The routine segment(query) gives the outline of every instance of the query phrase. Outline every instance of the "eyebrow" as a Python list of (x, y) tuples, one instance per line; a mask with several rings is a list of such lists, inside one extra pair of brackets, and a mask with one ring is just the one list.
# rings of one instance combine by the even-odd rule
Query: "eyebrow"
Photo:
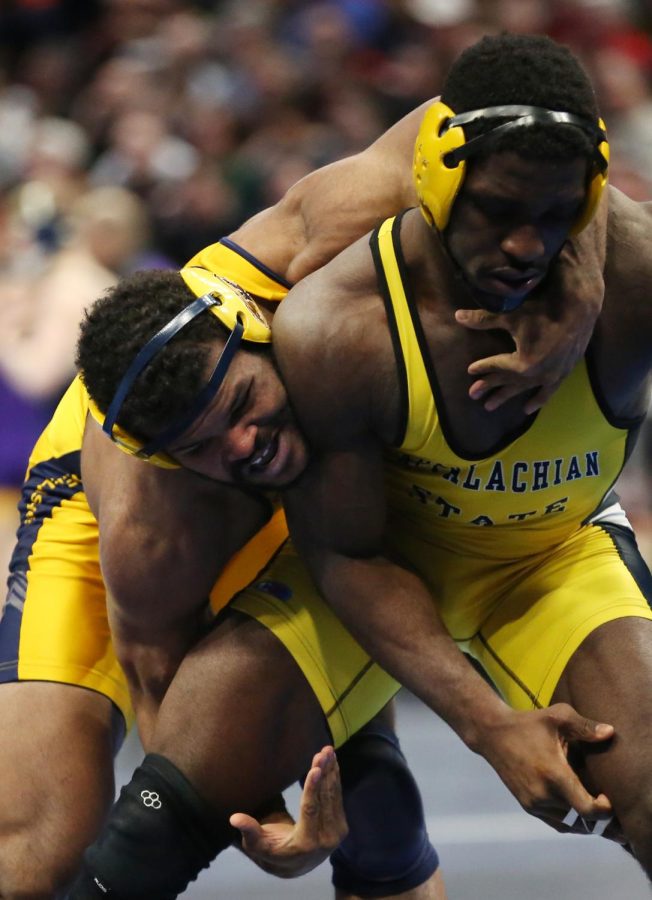
[[(207, 440), (212, 435), (189, 437), (187, 433), (179, 437), (184, 437), (183, 444), (175, 446), (174, 445), (167, 447), (167, 451), (173, 454), (186, 452), (198, 444)], [(194, 421), (190, 427), (190, 435), (195, 435), (202, 427), (209, 413), (214, 408), (211, 402), (205, 409), (198, 418)], [(218, 391), (214, 400), (220, 397), (224, 385), (222, 385)], [(226, 414), (228, 415), (228, 409)]]

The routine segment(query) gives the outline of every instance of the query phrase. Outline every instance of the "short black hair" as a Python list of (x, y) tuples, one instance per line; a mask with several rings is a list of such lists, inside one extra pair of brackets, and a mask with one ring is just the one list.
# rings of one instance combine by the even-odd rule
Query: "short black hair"
[[(597, 125), (599, 113), (595, 94), (589, 78), (579, 62), (569, 49), (546, 36), (503, 33), (485, 37), (462, 52), (450, 69), (442, 91), (442, 99), (456, 114), (492, 106), (525, 104), (575, 114)], [(539, 124), (530, 127), (512, 130), (482, 144), (476, 156), (482, 157), (497, 151), (512, 150), (527, 158), (561, 160), (573, 156), (594, 157), (596, 142), (582, 130), (574, 126)], [(502, 120), (494, 119), (484, 123), (472, 123), (464, 127), (467, 140), (496, 127)]]
[[(94, 303), (84, 316), (77, 345), (76, 364), (90, 396), (102, 412), (106, 412), (125, 373), (142, 346), (195, 298), (178, 272), (161, 270), (143, 270), (121, 280)], [(185, 412), (206, 382), (210, 351), (220, 337), (226, 338), (226, 331), (214, 315), (203, 311), (180, 330), (139, 375), (121, 407), (117, 423), (141, 441), (151, 438)]]

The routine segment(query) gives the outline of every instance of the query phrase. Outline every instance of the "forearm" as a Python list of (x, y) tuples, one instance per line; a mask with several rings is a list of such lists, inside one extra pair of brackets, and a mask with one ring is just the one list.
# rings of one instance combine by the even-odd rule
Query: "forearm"
[(115, 612), (112, 616), (112, 629), (116, 654), (125, 674), (141, 741), (147, 751), (156, 722), (161, 703), (183, 659), (189, 650), (200, 638), (203, 633), (210, 610), (203, 608), (182, 620), (172, 623), (165, 629), (139, 628), (132, 623), (128, 626), (119, 622)]
[(510, 712), (507, 706), (469, 664), (446, 630), (430, 593), (418, 577), (385, 559), (378, 557), (371, 560), (334, 560), (321, 572), (321, 588), (327, 600), (364, 648), (394, 677), (408, 688), (449, 724), (471, 749), (481, 752), (483, 733), (502, 720)]

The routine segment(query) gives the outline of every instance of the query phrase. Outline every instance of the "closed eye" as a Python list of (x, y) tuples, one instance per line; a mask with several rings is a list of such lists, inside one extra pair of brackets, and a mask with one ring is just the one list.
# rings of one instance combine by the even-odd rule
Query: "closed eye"
[(232, 425), (237, 421), (246, 408), (251, 394), (251, 380), (245, 389), (237, 397), (229, 412), (229, 424)]
[(191, 455), (195, 455), (200, 452), (206, 447), (208, 443), (208, 439), (201, 439), (184, 447), (179, 449), (175, 452), (178, 454), (182, 454), (185, 456)]

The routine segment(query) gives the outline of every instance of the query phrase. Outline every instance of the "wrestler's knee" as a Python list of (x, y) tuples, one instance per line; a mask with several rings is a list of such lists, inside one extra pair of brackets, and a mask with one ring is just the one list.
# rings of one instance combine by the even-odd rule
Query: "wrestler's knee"
[(437, 854), (428, 837), (420, 794), (393, 731), (375, 723), (360, 731), (338, 751), (346, 815), (349, 825), (349, 834), (332, 856), (333, 883), (339, 890), (365, 897), (384, 896), (406, 892), (427, 881), (438, 867)]
[(227, 822), (220, 821), (180, 770), (168, 759), (157, 754), (148, 754), (129, 782), (122, 790), (98, 838), (85, 852), (83, 866), (69, 893), (70, 900), (84, 900), (102, 894), (133, 897), (146, 897), (150, 900), (169, 900), (179, 895), (210, 861), (232, 842), (236, 833)]

